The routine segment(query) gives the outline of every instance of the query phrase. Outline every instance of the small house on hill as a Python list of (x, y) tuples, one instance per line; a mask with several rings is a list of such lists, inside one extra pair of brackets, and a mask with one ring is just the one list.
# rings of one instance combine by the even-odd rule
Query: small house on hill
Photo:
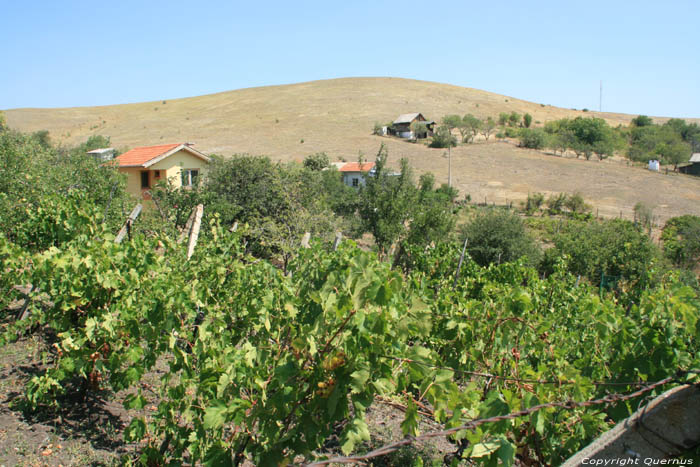
[(113, 148), (99, 148), (87, 152), (87, 154), (91, 156), (99, 162), (105, 162), (113, 159), (117, 151)]
[(160, 181), (166, 181), (175, 187), (185, 187), (192, 186), (199, 177), (203, 175), (211, 160), (208, 156), (192, 148), (190, 143), (176, 143), (165, 145), (138, 147), (124, 153), (114, 159), (111, 163), (116, 165), (119, 171), (127, 174), (127, 191), (140, 198), (149, 199), (150, 195), (149, 190)]
[(689, 164), (678, 168), (679, 172), (693, 175), (700, 176), (700, 153), (693, 153), (689, 161)]
[[(433, 135), (435, 122), (433, 121), (429, 121), (420, 113), (409, 113), (400, 115), (392, 124), (389, 132), (402, 138), (425, 138)], [(425, 124), (425, 131), (414, 135), (414, 131), (415, 126), (414, 124), (419, 122)]]
[(371, 162), (361, 164), (358, 162), (351, 162), (349, 163), (345, 163), (337, 169), (342, 173), (344, 183), (349, 186), (354, 187), (364, 186), (366, 181), (365, 177), (371, 174), (371, 171), (374, 169), (375, 163)]

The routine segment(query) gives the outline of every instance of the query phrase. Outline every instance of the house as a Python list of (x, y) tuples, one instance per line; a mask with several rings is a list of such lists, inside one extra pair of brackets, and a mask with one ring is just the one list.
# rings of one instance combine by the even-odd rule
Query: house
[[(410, 113), (408, 114), (402, 114), (393, 122), (389, 132), (402, 138), (425, 138), (433, 135), (435, 122), (433, 121), (429, 121), (420, 113)], [(417, 122), (425, 123), (426, 131), (416, 135), (414, 135), (413, 128), (414, 123), (419, 123)]]
[(156, 146), (138, 147), (124, 153), (114, 159), (110, 163), (115, 165), (119, 171), (127, 174), (127, 191), (139, 198), (150, 199), (150, 190), (160, 181), (165, 181), (175, 187), (192, 186), (198, 178), (204, 174), (211, 159), (207, 156), (191, 147), (192, 143), (176, 143)]
[(693, 175), (700, 176), (700, 153), (693, 153), (689, 161), (689, 164), (678, 168), (679, 172)]
[(370, 162), (361, 164), (358, 162), (352, 162), (348, 163), (345, 163), (337, 169), (342, 173), (343, 181), (346, 185), (353, 187), (365, 186), (365, 177), (370, 176), (375, 164), (374, 162)]
[(91, 156), (99, 162), (105, 162), (113, 159), (117, 151), (113, 148), (99, 148), (87, 152), (87, 154)]

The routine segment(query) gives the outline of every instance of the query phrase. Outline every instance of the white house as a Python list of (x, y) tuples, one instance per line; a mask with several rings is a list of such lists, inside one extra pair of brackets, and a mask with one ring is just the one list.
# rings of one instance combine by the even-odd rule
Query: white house
[(337, 169), (343, 174), (343, 182), (347, 185), (353, 187), (365, 186), (365, 179), (375, 166), (375, 162), (369, 162), (362, 164), (355, 162), (348, 162), (350, 163), (345, 163)]

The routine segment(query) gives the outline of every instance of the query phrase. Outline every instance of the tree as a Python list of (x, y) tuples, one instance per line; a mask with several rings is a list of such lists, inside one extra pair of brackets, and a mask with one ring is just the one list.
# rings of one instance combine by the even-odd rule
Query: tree
[(478, 118), (471, 114), (466, 114), (462, 119), (462, 128), (464, 128), (464, 133), (462, 133), (463, 142), (468, 143), (473, 142), (474, 138), (478, 133), (481, 127), (481, 122)]
[(520, 114), (514, 111), (508, 116), (508, 122), (509, 126), (513, 126), (511, 127), (517, 126), (520, 124), (521, 118)]
[(447, 126), (451, 130), (459, 128), (462, 124), (462, 119), (459, 115), (453, 114), (449, 115), (447, 115), (443, 117), (442, 121), (443, 125)]
[(495, 209), (489, 209), (480, 213), (468, 224), (462, 230), (462, 236), (468, 240), (468, 250), (470, 255), (479, 265), (486, 266), (493, 263), (499, 264), (512, 261), (525, 257), (527, 263), (534, 266), (538, 263), (541, 253), (532, 237), (528, 234), (522, 221), (517, 215), (505, 210)]
[(691, 215), (683, 215), (685, 216), (676, 217), (669, 219), (663, 229), (661, 237), (665, 256), (679, 266), (684, 268), (691, 269), (697, 265), (700, 260), (700, 217)]
[(450, 130), (447, 126), (443, 125), (438, 128), (433, 136), (430, 147), (435, 148), (444, 148), (453, 147), (457, 145), (457, 140), (452, 134)]
[(525, 113), (523, 117), (523, 124), (525, 128), (530, 128), (532, 121), (532, 117), (529, 113)]
[(546, 146), (547, 137), (548, 135), (543, 130), (539, 128), (531, 129), (527, 128), (523, 128), (520, 132), (520, 137), (519, 135), (520, 142), (519, 146), (532, 149), (541, 149)]
[(492, 117), (488, 117), (485, 121), (484, 120), (481, 127), (482, 133), (487, 141), (488, 141), (490, 136), (495, 129), (496, 127), (496, 123), (493, 119)]
[(504, 126), (508, 123), (509, 117), (510, 116), (506, 113), (504, 112), (500, 112), (498, 118), (498, 123), (500, 126)]
[(653, 121), (650, 117), (643, 115), (639, 115), (631, 120), (631, 125), (637, 127), (643, 127), (653, 125)]
[(428, 133), (428, 128), (426, 122), (416, 121), (411, 124), (411, 130), (413, 134), (414, 139), (426, 138)]
[(329, 156), (324, 152), (320, 152), (308, 156), (304, 159), (303, 166), (311, 170), (319, 171), (324, 169), (330, 166)]

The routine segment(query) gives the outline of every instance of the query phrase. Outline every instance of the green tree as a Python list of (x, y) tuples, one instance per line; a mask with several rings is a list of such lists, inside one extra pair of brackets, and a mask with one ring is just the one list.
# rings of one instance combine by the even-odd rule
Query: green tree
[(487, 141), (488, 141), (491, 134), (492, 134), (496, 127), (496, 123), (493, 119), (492, 117), (489, 117), (482, 123), (481, 128), (482, 133)]
[(453, 147), (457, 145), (457, 140), (452, 134), (450, 130), (447, 126), (443, 125), (438, 127), (434, 134), (431, 142), (429, 146), (433, 148), (444, 148)]
[(328, 155), (324, 152), (320, 152), (308, 156), (304, 159), (303, 164), (307, 169), (319, 171), (329, 167), (330, 165), (330, 161)]
[(428, 128), (426, 123), (421, 121), (416, 121), (411, 124), (411, 130), (413, 133), (413, 138), (417, 140), (418, 139), (426, 138), (428, 134)]
[(514, 127), (519, 125), (521, 121), (521, 115), (514, 111), (508, 116), (508, 122), (509, 126)]
[(478, 214), (469, 224), (462, 229), (462, 236), (467, 238), (469, 255), (480, 265), (485, 266), (494, 263), (498, 264), (513, 261), (524, 257), (526, 262), (531, 265), (538, 265), (541, 253), (534, 240), (527, 232), (521, 219), (517, 215), (505, 210), (495, 209), (488, 209)]
[(520, 146), (523, 147), (533, 149), (541, 149), (547, 146), (547, 142), (548, 136), (546, 132), (539, 128), (532, 129), (528, 128), (524, 128), (519, 132)]
[(683, 268), (692, 269), (697, 266), (700, 259), (700, 217), (692, 215), (684, 215), (679, 217), (674, 217), (668, 220), (663, 229), (661, 237), (665, 256), (678, 266)]
[(508, 123), (509, 119), (509, 114), (505, 112), (500, 112), (498, 118), (498, 123), (500, 126), (504, 126)]
[(466, 114), (462, 119), (462, 124), (460, 128), (464, 128), (464, 132), (460, 131), (462, 134), (462, 141), (466, 143), (471, 143), (479, 132), (481, 128), (482, 122), (478, 118), (471, 114)]
[(637, 127), (643, 127), (653, 125), (653, 121), (650, 117), (643, 115), (639, 115), (631, 120), (631, 125)]
[(523, 117), (523, 124), (525, 128), (530, 128), (532, 121), (532, 117), (529, 113), (525, 113)]

